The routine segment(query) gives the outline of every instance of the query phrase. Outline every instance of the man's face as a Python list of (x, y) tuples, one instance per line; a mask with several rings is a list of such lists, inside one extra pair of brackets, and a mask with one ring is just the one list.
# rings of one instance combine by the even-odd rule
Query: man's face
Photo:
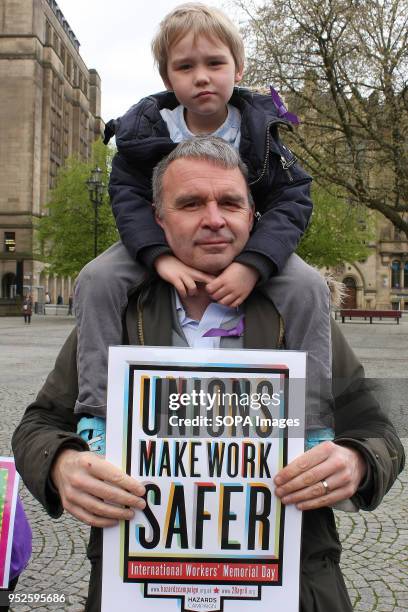
[(225, 119), (226, 105), (232, 94), (234, 85), (241, 80), (243, 71), (235, 66), (234, 59), (228, 47), (220, 40), (201, 35), (194, 38), (193, 33), (189, 33), (172, 46), (169, 55), (167, 66), (167, 77), (165, 84), (167, 88), (173, 89), (178, 100), (187, 110), (187, 115), (191, 120), (196, 116), (206, 116), (212, 123), (216, 121), (221, 122)]
[(253, 222), (253, 212), (248, 200), (246, 181), (238, 168), (228, 169), (217, 166), (205, 160), (183, 158), (173, 161), (167, 169), (163, 178), (163, 207), (157, 221), (164, 230), (168, 243), (175, 256), (187, 265), (205, 272), (217, 274), (227, 267), (243, 249), (248, 239)]

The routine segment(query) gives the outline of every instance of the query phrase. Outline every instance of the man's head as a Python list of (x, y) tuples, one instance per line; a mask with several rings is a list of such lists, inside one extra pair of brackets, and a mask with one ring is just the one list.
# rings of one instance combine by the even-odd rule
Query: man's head
[(153, 174), (153, 198), (157, 221), (164, 230), (168, 242), (174, 254), (184, 263), (205, 272), (216, 274), (226, 268), (243, 249), (248, 239), (253, 223), (253, 201), (247, 185), (247, 170), (236, 151), (222, 139), (214, 137), (200, 137), (181, 143), (165, 158), (156, 167)]
[(196, 3), (188, 3), (178, 6), (164, 18), (160, 25), (159, 31), (152, 43), (152, 52), (166, 88), (173, 90), (178, 100), (187, 110), (187, 121), (194, 125), (194, 119), (205, 117), (209, 123), (209, 129), (204, 131), (213, 131), (226, 117), (226, 105), (232, 94), (234, 85), (242, 79), (244, 60), (244, 46), (239, 31), (223, 12), (215, 8)]

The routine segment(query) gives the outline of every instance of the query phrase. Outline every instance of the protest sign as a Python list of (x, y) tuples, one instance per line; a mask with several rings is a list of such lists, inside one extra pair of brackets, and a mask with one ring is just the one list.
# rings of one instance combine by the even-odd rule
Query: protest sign
[(14, 459), (6, 457), (0, 457), (0, 588), (8, 588), (10, 564), (15, 515), (18, 487), (18, 475), (15, 468)]
[(110, 612), (116, 605), (123, 609), (226, 611), (246, 610), (249, 600), (253, 611), (271, 611), (271, 605), (284, 606), (286, 612), (298, 611), (301, 514), (292, 506), (284, 507), (274, 495), (273, 476), (285, 465), (304, 450), (305, 354), (291, 351), (228, 350), (146, 347), (115, 347), (110, 349), (109, 367), (107, 437), (107, 459), (145, 485), (147, 506), (144, 511), (137, 511), (134, 519), (104, 530), (102, 612)]

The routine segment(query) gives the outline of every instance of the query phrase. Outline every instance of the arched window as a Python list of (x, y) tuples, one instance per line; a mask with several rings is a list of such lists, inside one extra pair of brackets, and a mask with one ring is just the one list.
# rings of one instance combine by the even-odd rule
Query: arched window
[(408, 262), (405, 262), (404, 269), (404, 287), (407, 288), (408, 288)]
[(401, 264), (398, 260), (394, 260), (391, 265), (391, 287), (394, 288), (400, 288), (400, 280)]

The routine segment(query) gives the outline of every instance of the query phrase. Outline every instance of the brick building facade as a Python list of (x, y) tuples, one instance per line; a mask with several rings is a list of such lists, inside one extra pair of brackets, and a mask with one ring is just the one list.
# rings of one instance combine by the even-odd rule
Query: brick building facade
[(79, 42), (64, 17), (55, 0), (2, 0), (0, 7), (0, 119), (1, 127), (0, 150), (0, 298), (12, 297), (16, 291), (32, 292), (34, 299), (42, 301), (43, 292), (49, 290), (54, 301), (59, 294), (66, 299), (71, 290), (71, 279), (48, 278), (43, 264), (35, 259), (36, 246), (36, 225), (44, 210), (49, 190), (54, 184), (58, 169), (69, 155), (77, 154), (85, 159), (89, 158), (92, 143), (101, 133), (103, 125), (100, 117), (101, 89), (100, 77), (95, 70), (87, 68), (79, 53)]

